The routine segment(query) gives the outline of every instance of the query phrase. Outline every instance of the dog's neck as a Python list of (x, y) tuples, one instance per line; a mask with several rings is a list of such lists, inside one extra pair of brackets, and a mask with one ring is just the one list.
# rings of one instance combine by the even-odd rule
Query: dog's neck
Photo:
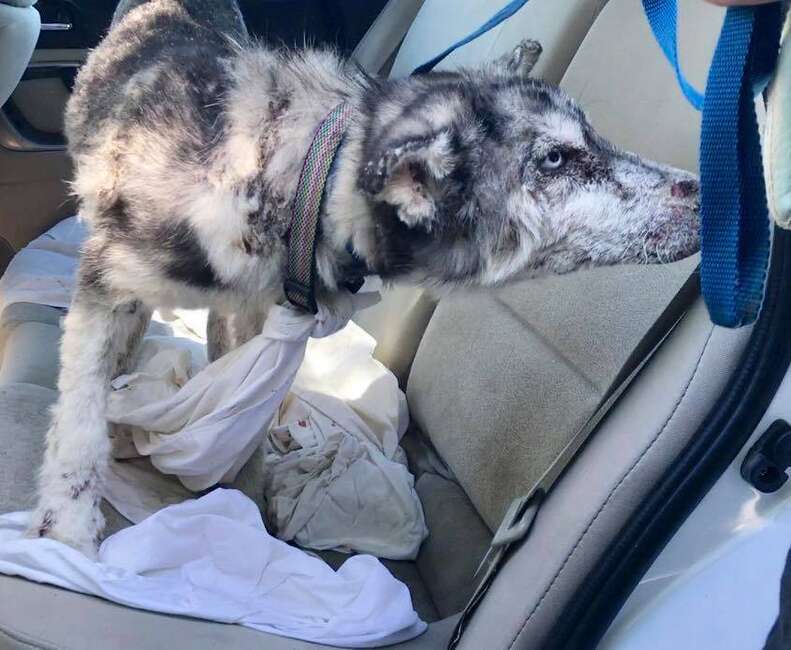
[(316, 255), (317, 271), (324, 286), (334, 290), (353, 275), (375, 275), (376, 263), (373, 214), (369, 200), (357, 189), (362, 141), (361, 135), (365, 127), (360, 121), (362, 117), (357, 111), (353, 119), (354, 123), (349, 127), (337, 152), (325, 185), (325, 196), (321, 216), (321, 238), (317, 245)]
[(293, 201), (303, 163), (318, 128), (336, 106), (344, 101), (350, 108), (349, 122), (325, 185), (320, 222), (320, 234), (315, 253), (317, 275), (321, 285), (332, 292), (343, 283), (351, 266), (357, 274), (363, 263), (371, 275), (378, 272), (375, 213), (371, 200), (359, 187), (364, 143), (370, 131), (375, 107), (369, 106), (377, 94), (371, 90), (379, 83), (330, 53), (310, 50), (276, 59), (265, 48), (252, 48), (241, 53), (235, 63), (235, 86), (226, 101), (231, 121), (225, 159), (230, 161), (236, 179), (260, 178), (257, 184), (262, 197), (271, 196), (280, 205)]

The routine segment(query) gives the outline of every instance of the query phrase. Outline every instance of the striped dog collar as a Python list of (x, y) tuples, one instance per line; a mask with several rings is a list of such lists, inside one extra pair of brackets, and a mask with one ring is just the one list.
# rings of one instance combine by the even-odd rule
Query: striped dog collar
[(285, 295), (292, 305), (315, 314), (318, 310), (315, 293), (316, 262), (315, 257), (316, 243), (320, 235), (319, 218), (325, 195), (326, 183), (337, 152), (343, 138), (351, 113), (351, 108), (345, 101), (335, 107), (320, 124), (315, 133), (302, 167), (292, 208), (292, 220), (288, 248), (286, 278), (284, 285)]

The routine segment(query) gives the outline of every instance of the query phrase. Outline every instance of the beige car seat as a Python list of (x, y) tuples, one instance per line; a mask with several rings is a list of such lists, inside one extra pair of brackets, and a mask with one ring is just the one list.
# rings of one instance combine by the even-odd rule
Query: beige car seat
[[(475, 584), (474, 572), (510, 500), (529, 489), (591, 413), (636, 345), (695, 267), (695, 258), (669, 266), (607, 268), (521, 283), (500, 290), (453, 294), (436, 303), (429, 295), (403, 288), (390, 292), (375, 310), (361, 314), (359, 321), (380, 340), (377, 354), (400, 375), (406, 386), (414, 425), (406, 441), (431, 533), (415, 562), (388, 562), (390, 569), (409, 586), (418, 611), (430, 624), (427, 633), (400, 648), (443, 648)], [(544, 647), (563, 608), (656, 477), (693, 432), (733, 366), (747, 334), (713, 328), (701, 304), (695, 304), (545, 501), (529, 537), (509, 559), (473, 618), (459, 646), (470, 650)], [(646, 156), (695, 169), (699, 117), (685, 103), (635, 0), (532, 0), (511, 20), (448, 58), (442, 66), (472, 65), (505, 52), (525, 37), (540, 40), (545, 52), (534, 73), (559, 83), (580, 100), (599, 130), (613, 141)], [(135, 611), (92, 598), (9, 577), (0, 577), (0, 648), (256, 648), (300, 650), (318, 646), (235, 627)], [(0, 510), (30, 507), (33, 470), (39, 460), (57, 373), (58, 310), (19, 303), (8, 307), (0, 318)], [(374, 62), (392, 61), (392, 74), (401, 76), (483, 22), (494, 10), (486, 0), (425, 0), (394, 59), (390, 55), (393, 39), (386, 37)], [(721, 24), (721, 12), (701, 2), (683, 4), (681, 50), (688, 76), (700, 86)], [(337, 554), (324, 554), (333, 565), (344, 559)]]

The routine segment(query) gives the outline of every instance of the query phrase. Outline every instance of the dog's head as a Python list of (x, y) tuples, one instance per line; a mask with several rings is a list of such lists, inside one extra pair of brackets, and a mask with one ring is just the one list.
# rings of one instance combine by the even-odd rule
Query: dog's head
[(487, 285), (543, 273), (564, 273), (586, 266), (675, 261), (698, 250), (698, 183), (692, 174), (646, 161), (615, 148), (594, 131), (580, 108), (560, 90), (536, 80), (490, 72), (468, 71), (386, 83), (368, 94), (368, 119), (357, 186), (368, 197), (374, 214), (375, 264), (380, 275), (445, 284), (473, 283)]

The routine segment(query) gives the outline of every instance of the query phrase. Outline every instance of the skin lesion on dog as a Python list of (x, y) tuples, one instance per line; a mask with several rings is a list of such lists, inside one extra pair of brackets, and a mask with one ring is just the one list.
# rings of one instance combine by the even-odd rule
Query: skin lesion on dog
[(46, 537), (53, 526), (55, 522), (54, 512), (48, 508), (42, 514), (36, 529), (37, 537)]
[(548, 273), (566, 273), (586, 266), (668, 262), (693, 254), (698, 248), (698, 185), (693, 175), (619, 150), (597, 134), (575, 102), (558, 88), (527, 76), (542, 54), (540, 44), (527, 40), (496, 61), (474, 69), (438, 72), (401, 79), (374, 78), (330, 51), (272, 49), (249, 38), (235, 0), (121, 0), (109, 32), (80, 71), (66, 113), (66, 132), (75, 170), (73, 187), (92, 232), (85, 246), (77, 290), (64, 324), (59, 387), (30, 535), (57, 538), (90, 554), (103, 527), (100, 503), (101, 479), (111, 454), (105, 412), (107, 386), (113, 375), (131, 364), (153, 307), (209, 308), (209, 356), (214, 359), (260, 332), (269, 305), (284, 299), (282, 287), (290, 230), (290, 212), (303, 162), (319, 124), (339, 103), (346, 102), (351, 116), (325, 188), (315, 262), (320, 298), (331, 299), (354, 260), (387, 281), (450, 287), (489, 286)]
[(93, 487), (96, 480), (95, 473), (92, 471), (90, 476), (77, 482), (73, 482), (74, 478), (74, 474), (69, 472), (62, 475), (65, 480), (70, 482), (69, 495), (72, 500), (76, 500), (85, 494), (90, 494), (89, 490)]

